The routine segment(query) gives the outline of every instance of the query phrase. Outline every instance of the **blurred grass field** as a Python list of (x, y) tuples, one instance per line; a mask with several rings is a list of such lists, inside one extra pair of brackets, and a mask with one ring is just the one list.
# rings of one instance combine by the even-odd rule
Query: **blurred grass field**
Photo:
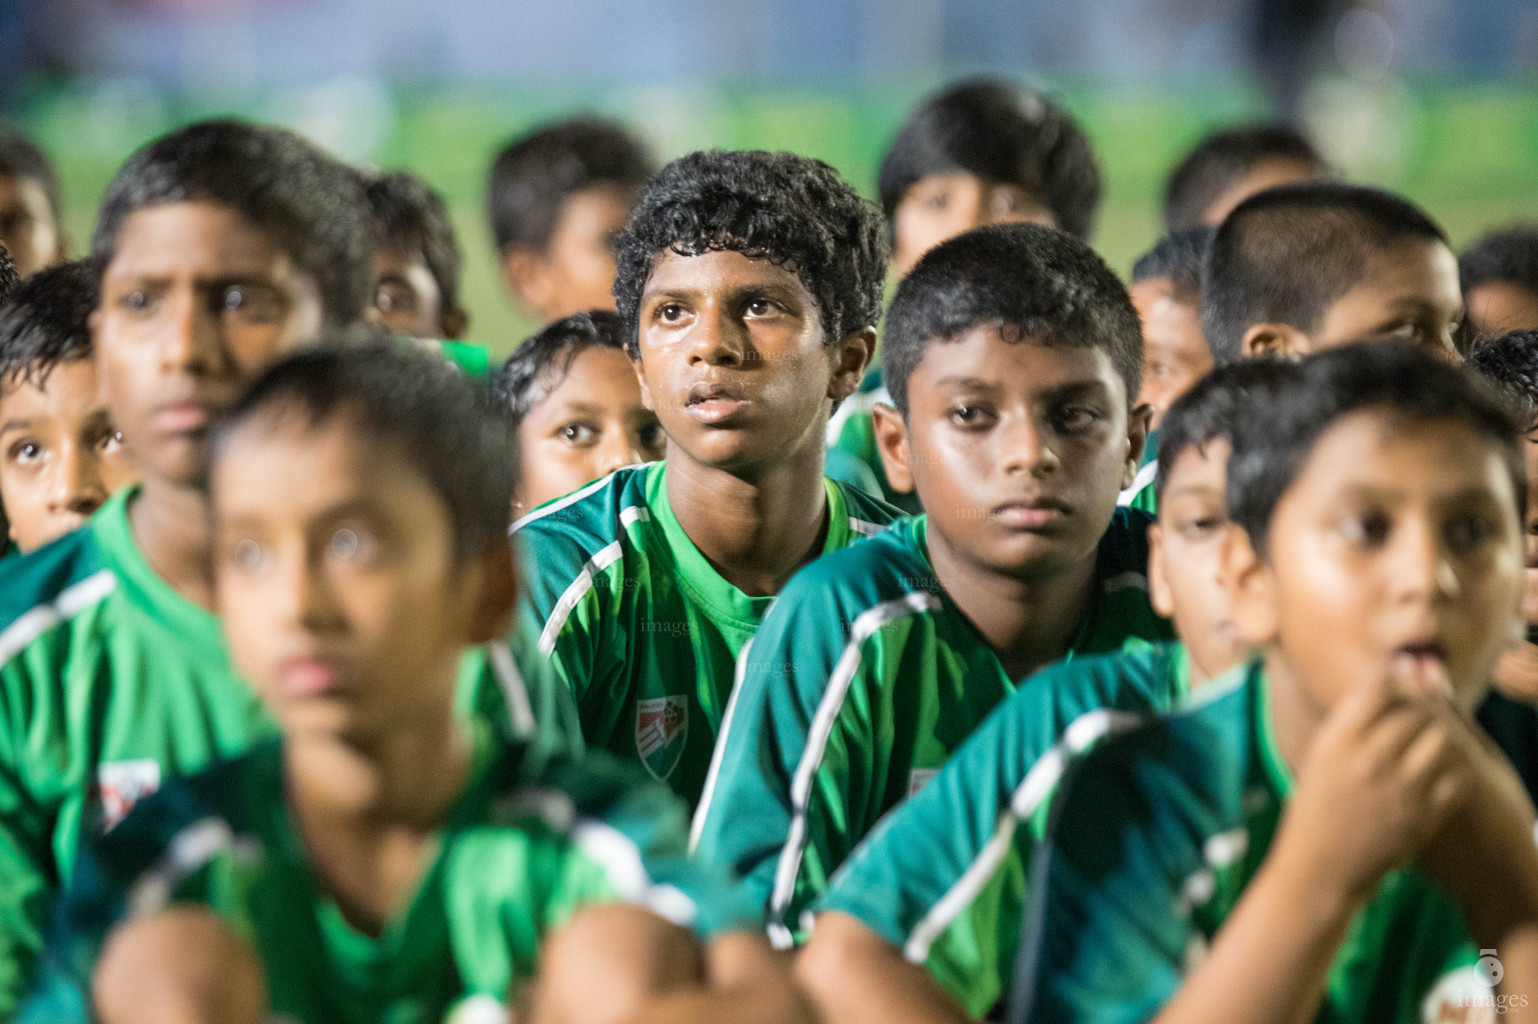
[[(463, 299), (472, 316), (470, 336), (505, 356), (533, 327), (511, 307), (502, 290), (484, 217), (484, 177), (493, 154), (506, 139), (542, 121), (582, 110), (599, 110), (631, 122), (662, 160), (705, 147), (787, 149), (828, 160), (866, 194), (872, 194), (880, 155), (910, 105), (934, 83), (879, 89), (766, 91), (670, 88), (598, 93), (472, 87), (391, 90), (376, 83), (344, 83), (319, 94), (294, 90), (253, 97), (159, 96), (141, 88), (79, 84), (40, 90), (20, 110), (18, 120), (57, 159), (63, 183), (67, 224), (76, 254), (87, 246), (99, 196), (120, 162), (134, 147), (183, 122), (214, 115), (240, 115), (291, 123), (350, 160), (415, 172), (446, 194), (465, 252)], [(1510, 84), (1447, 87), (1397, 85), (1370, 89), (1322, 88), (1313, 118), (1325, 150), (1352, 177), (1399, 190), (1426, 206), (1460, 245), (1485, 229), (1519, 219), (1538, 219), (1538, 92)], [(1215, 87), (1196, 96), (1065, 89), (1060, 97), (1083, 120), (1101, 156), (1106, 194), (1094, 242), (1113, 267), (1123, 272), (1159, 235), (1159, 197), (1168, 169), (1203, 132), (1220, 123), (1255, 115), (1259, 99), (1241, 87)]]

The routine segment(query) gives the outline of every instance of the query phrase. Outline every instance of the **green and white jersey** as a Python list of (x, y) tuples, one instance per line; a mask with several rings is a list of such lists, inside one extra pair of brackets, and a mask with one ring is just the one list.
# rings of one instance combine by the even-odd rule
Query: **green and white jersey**
[[(871, 410), (876, 404), (891, 405), (891, 398), (883, 382), (880, 367), (874, 367), (869, 371), (856, 392), (844, 401), (829, 419), (826, 435), (826, 443), (830, 453), (829, 474), (861, 487), (907, 514), (920, 514), (922, 509), (916, 493), (895, 491), (890, 485), (876, 445)], [(870, 489), (872, 481), (877, 489)]]
[(1117, 505), (1139, 509), (1153, 515), (1157, 514), (1156, 481), (1158, 470), (1158, 430), (1152, 430), (1146, 440), (1141, 464), (1130, 487), (1120, 493)]
[(1070, 762), (1109, 733), (1175, 706), (1189, 689), (1189, 662), (1182, 646), (1159, 645), (1123, 654), (1082, 658), (1043, 670), (1006, 698), (922, 790), (884, 818), (835, 874), (812, 912), (837, 911), (857, 918), (940, 981), (974, 1017), (982, 1018), (1007, 990), (1018, 953), (1031, 862), (1050, 801)]
[[(773, 597), (751, 597), (725, 580), (683, 531), (668, 501), (663, 462), (623, 469), (529, 513), (513, 527), (528, 585), (520, 598), (521, 640), (514, 648), (527, 672), (547, 660), (575, 694), (586, 744), (637, 762), (693, 805), (701, 793), (715, 739), (732, 688), (737, 654), (757, 629)], [(895, 510), (849, 486), (824, 478), (828, 520), (824, 552), (836, 551), (880, 530), (899, 515)]]
[[(126, 489), (104, 504), (86, 526), (29, 555), (0, 564), (0, 1020), (7, 1016), (26, 989), (51, 897), (70, 874), (82, 835), (118, 821), (138, 798), (155, 790), (163, 780), (239, 753), (274, 730), (263, 708), (229, 663), (217, 618), (178, 594), (152, 570), (129, 531), (128, 506), (136, 491)], [(511, 718), (522, 730), (547, 729), (552, 744), (580, 744), (569, 697), (553, 678), (527, 688), (514, 676), (494, 674), (484, 653), (472, 652), (462, 665), (462, 701), (498, 720)], [(513, 662), (503, 648), (491, 659), (507, 670)]]
[(686, 858), (687, 808), (639, 770), (600, 754), (577, 761), (506, 740), (482, 722), (477, 729), (474, 766), (466, 788), (435, 835), (415, 894), (375, 935), (356, 928), (322, 889), (286, 800), (281, 743), (275, 741), (164, 787), (85, 851), (45, 954), (42, 978), (22, 1021), (85, 1021), (91, 969), (111, 926), (126, 919), (155, 913), (171, 902), (203, 903), (252, 944), (264, 967), (273, 1019), (303, 1024), (429, 1024), (507, 1019), (503, 1000), (516, 1001), (537, 973), (540, 942), (587, 904), (624, 902), (642, 906), (703, 936), (758, 924), (729, 881)]
[[(741, 874), (750, 896), (764, 906), (772, 941), (788, 946), (805, 907), (824, 890), (829, 876), (885, 813), (922, 787), (998, 704), (1016, 689), (997, 656), (940, 586), (928, 555), (926, 516), (899, 523), (864, 544), (817, 561), (792, 578), (739, 663), (741, 679), (718, 744), (711, 778), (694, 824), (696, 854)], [(1137, 511), (1117, 510), (1098, 550), (1093, 592), (1067, 656), (1119, 651), (1126, 644), (1173, 639), (1170, 627), (1150, 607), (1146, 576), (1148, 517)]]
[[(1011, 1019), (1116, 1024), (1149, 1020), (1170, 1000), (1228, 918), (1268, 852), (1294, 783), (1276, 745), (1262, 664), (1258, 659), (1207, 685), (1177, 712), (1108, 739), (1079, 763), (1056, 806), (1031, 896), (1033, 928)], [(1427, 1022), (1494, 1020), (1494, 994), (1481, 963), (1456, 904), (1424, 876), (1409, 870), (1390, 872), (1351, 924), (1328, 975), (1319, 1021)]]

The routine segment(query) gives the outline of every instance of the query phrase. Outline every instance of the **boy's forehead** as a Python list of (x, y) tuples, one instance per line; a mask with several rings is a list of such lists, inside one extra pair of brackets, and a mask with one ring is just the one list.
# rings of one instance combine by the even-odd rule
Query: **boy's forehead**
[(1355, 409), (1329, 422), (1317, 435), (1290, 491), (1306, 490), (1318, 496), (1359, 489), (1446, 494), (1485, 491), (1513, 500), (1512, 482), (1498, 444), (1466, 423), (1446, 420), (1412, 421), (1390, 406)]
[(944, 388), (986, 383), (1006, 390), (1036, 393), (1078, 386), (1102, 386), (1115, 395), (1125, 397), (1122, 381), (1105, 349), (1095, 345), (1055, 343), (1038, 336), (1027, 335), (1008, 325), (981, 324), (950, 340), (933, 339), (927, 345), (910, 382), (910, 393), (916, 385)]
[(105, 278), (131, 274), (155, 275), (203, 270), (220, 274), (243, 273), (257, 274), (280, 273), (293, 267), (288, 255), (278, 247), (270, 234), (228, 205), (203, 201), (189, 201), (157, 204), (139, 208), (125, 216), (119, 228)]
[(752, 258), (740, 252), (728, 249), (708, 251), (697, 255), (685, 255), (668, 248), (657, 258), (647, 278), (643, 297), (660, 293), (708, 293), (733, 290), (755, 286), (769, 286), (794, 290), (812, 298), (807, 288), (792, 268), (765, 258)]

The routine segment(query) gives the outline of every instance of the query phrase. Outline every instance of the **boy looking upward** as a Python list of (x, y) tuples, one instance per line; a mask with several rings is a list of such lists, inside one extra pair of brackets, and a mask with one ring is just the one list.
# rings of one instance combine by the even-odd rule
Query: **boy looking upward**
[(1168, 625), (1149, 607), (1145, 513), (1115, 508), (1117, 493), (1131, 482), (1146, 434), (1148, 409), (1135, 404), (1142, 357), (1137, 317), (1123, 285), (1087, 245), (1066, 234), (1034, 225), (1004, 225), (970, 231), (933, 249), (900, 285), (890, 312), (882, 359), (897, 411), (877, 419), (887, 460), (909, 472), (928, 512), (808, 568), (787, 587), (738, 665), (742, 681), (719, 742), (708, 792), (694, 823), (698, 854), (742, 874), (778, 945), (789, 945), (801, 924), (800, 913), (881, 816), (924, 785), (988, 713), (1034, 671), (1062, 658), (1117, 650), (1128, 642), (1170, 639)]
[(111, 495), (137, 477), (101, 394), (92, 353), (90, 318), (97, 304), (99, 268), (82, 260), (46, 268), (26, 280), (0, 311), (0, 493), (9, 523), (9, 538), (23, 554), (79, 528)]
[(832, 408), (854, 391), (871, 357), (885, 271), (884, 240), (877, 212), (825, 163), (784, 153), (704, 151), (670, 163), (647, 185), (619, 242), (615, 293), (644, 403), (655, 412), (667, 438), (665, 461), (621, 470), (524, 516), (514, 527), (525, 557), (541, 568), (523, 601), (523, 658), (549, 662), (575, 692), (587, 742), (640, 763), (692, 803), (699, 798), (717, 731), (733, 688), (735, 659), (786, 582), (803, 564), (879, 530), (898, 513), (823, 473), (823, 431)]
[(514, 513), (519, 516), (624, 466), (661, 460), (666, 442), (655, 412), (644, 405), (636, 375), (625, 348), (623, 320), (614, 312), (596, 310), (556, 321), (520, 344), (498, 373), (493, 389), (517, 430), (520, 450), (520, 475), (516, 482)]
[(1290, 369), (1290, 380), (1253, 402), (1236, 427), (1226, 486), (1232, 529), (1222, 555), (1234, 622), (1259, 655), (1177, 712), (1111, 738), (1085, 758), (1054, 809), (1028, 942), (1010, 1019), (1109, 1021), (1447, 1020), (1483, 1015), (1532, 1020), (1538, 973), (1538, 863), (1533, 808), (1504, 758), (1480, 735), (1473, 717), (1498, 659), (1520, 625), (1524, 472), (1515, 426), (1503, 406), (1470, 376), (1403, 345), (1353, 345), (1317, 355)]

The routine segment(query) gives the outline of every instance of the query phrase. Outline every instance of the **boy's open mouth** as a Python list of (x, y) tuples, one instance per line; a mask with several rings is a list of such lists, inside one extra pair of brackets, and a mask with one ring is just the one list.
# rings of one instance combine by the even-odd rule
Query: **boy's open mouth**
[(748, 406), (749, 402), (738, 388), (718, 383), (699, 383), (690, 389), (685, 405), (685, 411), (699, 422), (712, 425), (724, 423), (737, 415)]
[(1395, 649), (1392, 662), (1395, 674), (1403, 681), (1418, 687), (1428, 693), (1439, 692), (1445, 693), (1449, 692), (1445, 645), (1440, 639), (1428, 638), (1404, 644)]

